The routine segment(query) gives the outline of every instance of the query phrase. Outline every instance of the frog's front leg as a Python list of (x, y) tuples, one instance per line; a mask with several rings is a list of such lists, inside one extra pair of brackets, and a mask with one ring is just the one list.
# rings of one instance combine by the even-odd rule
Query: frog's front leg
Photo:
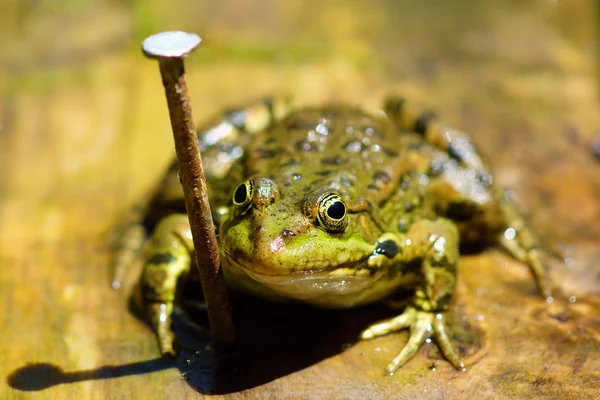
[(410, 359), (427, 339), (433, 336), (445, 357), (457, 368), (464, 370), (464, 365), (451, 344), (443, 324), (443, 312), (447, 310), (456, 286), (456, 264), (458, 257), (458, 243), (459, 235), (457, 227), (448, 219), (440, 218), (436, 220), (420, 220), (412, 224), (407, 234), (385, 234), (379, 239), (380, 247), (384, 248), (397, 247), (397, 251), (377, 252), (368, 263), (374, 267), (380, 267), (385, 264), (391, 264), (402, 270), (416, 262), (421, 262), (417, 272), (419, 280), (412, 303), (401, 315), (372, 325), (361, 334), (361, 339), (368, 339), (406, 328), (410, 328), (410, 338), (405, 346), (386, 368), (387, 372), (391, 374)]
[[(533, 235), (511, 202), (502, 191), (495, 188), (492, 181), (492, 176), (467, 133), (451, 128), (434, 118), (432, 113), (417, 112), (402, 97), (392, 96), (386, 100), (384, 108), (387, 115), (400, 129), (415, 132), (423, 136), (424, 140), (444, 153), (445, 157), (437, 155), (431, 166), (431, 174), (441, 174), (440, 178), (431, 183), (429, 191), (434, 192), (439, 206), (444, 210), (437, 210), (448, 218), (456, 219), (461, 228), (461, 240), (463, 244), (474, 240), (468, 234), (477, 234), (477, 239), (483, 239), (484, 231), (495, 236), (493, 240), (497, 242), (509, 252), (512, 256), (528, 265), (533, 274), (540, 294), (549, 300), (552, 296), (552, 283), (544, 263), (544, 257)], [(460, 210), (461, 215), (450, 215), (450, 211)]]
[(145, 262), (141, 280), (143, 311), (148, 322), (156, 333), (162, 355), (168, 354), (174, 355), (173, 345), (174, 335), (171, 329), (171, 317), (177, 293), (178, 284), (189, 272), (191, 261), (191, 253), (194, 249), (187, 214), (172, 214), (160, 220), (153, 234)]

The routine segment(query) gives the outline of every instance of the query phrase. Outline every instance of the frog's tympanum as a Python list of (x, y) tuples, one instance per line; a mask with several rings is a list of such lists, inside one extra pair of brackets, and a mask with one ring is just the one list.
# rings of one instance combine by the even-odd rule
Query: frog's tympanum
[[(498, 243), (531, 269), (541, 295), (550, 296), (550, 286), (540, 251), (527, 227), (502, 192), (494, 187), (491, 175), (466, 133), (445, 126), (427, 114), (414, 114), (400, 98), (389, 98), (382, 113), (373, 115), (348, 106), (296, 109), (285, 99), (275, 99), (231, 111), (200, 129), (198, 135), (226, 282), (231, 288), (275, 300), (295, 300), (326, 308), (348, 308), (385, 300), (398, 291), (410, 289), (413, 298), (399, 316), (369, 326), (360, 336), (365, 340), (409, 327), (411, 336), (401, 353), (385, 368), (390, 374), (409, 360), (429, 337), (433, 338), (448, 361), (458, 369), (465, 369), (445, 330), (444, 317), (455, 291), (460, 244)], [(173, 353), (173, 336), (169, 323), (179, 283), (188, 276), (194, 261), (192, 239), (175, 163), (137, 224), (130, 224), (121, 238), (126, 243), (117, 260), (117, 271), (141, 243), (140, 226), (148, 227), (149, 240), (141, 283), (145, 312), (155, 330), (162, 353)]]

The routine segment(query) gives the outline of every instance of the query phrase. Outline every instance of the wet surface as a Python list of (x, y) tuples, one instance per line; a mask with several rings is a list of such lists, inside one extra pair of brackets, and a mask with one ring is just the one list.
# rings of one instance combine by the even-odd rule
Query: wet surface
[[(592, 1), (418, 2), (383, 0), (375, 2), (224, 1), (198, 2), (121, 2), (94, 0), (61, 8), (42, 2), (0, 5), (1, 32), (0, 81), (0, 338), (0, 398), (41, 398), (200, 398), (202, 393), (233, 394), (233, 398), (453, 398), (594, 398), (600, 389), (600, 165), (593, 151), (600, 127), (598, 110), (597, 5)], [(461, 258), (456, 303), (449, 318), (454, 340), (466, 359), (467, 373), (455, 371), (430, 343), (392, 377), (384, 376), (383, 368), (407, 341), (406, 332), (357, 343), (357, 334), (370, 322), (390, 315), (390, 310), (380, 307), (331, 313), (298, 306), (274, 305), (246, 298), (235, 306), (239, 343), (234, 353), (218, 364), (205, 336), (182, 321), (177, 333), (183, 347), (178, 360), (160, 360), (153, 335), (128, 307), (135, 275), (117, 293), (110, 288), (109, 256), (102, 240), (118, 217), (157, 180), (173, 155), (168, 116), (156, 64), (142, 58), (138, 45), (147, 34), (174, 28), (198, 32), (205, 41), (187, 65), (194, 114), (199, 122), (221, 108), (271, 93), (292, 93), (301, 103), (315, 105), (337, 100), (375, 110), (386, 93), (399, 93), (458, 128), (470, 132), (493, 169), (498, 182), (508, 189), (551, 255), (557, 252), (566, 262), (550, 257), (551, 272), (560, 289), (550, 305), (537, 296), (528, 269), (495, 248), (477, 249)], [(202, 312), (192, 311), (192, 322), (204, 325)]]

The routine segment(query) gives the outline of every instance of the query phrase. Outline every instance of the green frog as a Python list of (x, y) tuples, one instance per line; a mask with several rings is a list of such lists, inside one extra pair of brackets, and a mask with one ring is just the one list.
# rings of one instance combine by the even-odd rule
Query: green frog
[[(360, 334), (364, 340), (408, 328), (411, 336), (402, 350), (385, 369), (390, 374), (407, 362), (428, 339), (433, 338), (448, 361), (461, 371), (466, 368), (455, 350), (443, 323), (455, 290), (460, 245), (497, 243), (529, 267), (543, 296), (551, 297), (550, 284), (543, 257), (534, 237), (503, 192), (494, 186), (492, 176), (466, 133), (446, 126), (429, 114), (415, 112), (401, 97), (388, 97), (380, 114), (371, 114), (345, 105), (296, 109), (288, 98), (274, 98), (231, 110), (200, 127), (198, 135), (225, 279), (230, 288), (277, 301), (293, 300), (327, 308), (350, 308), (388, 299), (400, 290), (412, 292), (409, 303), (398, 316), (372, 325)], [(158, 338), (161, 353), (173, 353), (174, 336), (171, 330), (171, 315), (181, 282), (194, 270), (193, 244), (176, 162), (137, 219), (128, 224), (121, 237), (122, 248), (117, 252), (116, 271), (119, 276), (147, 239), (141, 285), (145, 313)]]

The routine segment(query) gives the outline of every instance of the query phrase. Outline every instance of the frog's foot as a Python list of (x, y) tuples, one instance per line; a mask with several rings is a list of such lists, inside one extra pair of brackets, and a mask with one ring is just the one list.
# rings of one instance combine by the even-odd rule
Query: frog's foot
[(175, 356), (176, 354), (173, 345), (175, 338), (173, 331), (171, 329), (171, 316), (173, 307), (173, 303), (155, 303), (146, 305), (146, 312), (148, 321), (154, 330), (157, 338), (160, 351), (163, 356)]
[(533, 234), (506, 195), (498, 190), (497, 196), (503, 212), (507, 221), (507, 227), (499, 236), (498, 243), (515, 258), (523, 263), (527, 264), (533, 275), (539, 292), (547, 301), (551, 301), (553, 285), (546, 265), (545, 264), (546, 258), (543, 250), (539, 247)]
[(443, 317), (441, 313), (421, 311), (413, 307), (407, 307), (401, 315), (374, 324), (361, 333), (361, 339), (369, 339), (383, 335), (406, 328), (410, 328), (410, 336), (408, 341), (402, 350), (386, 367), (386, 373), (392, 374), (409, 360), (428, 339), (433, 336), (446, 359), (456, 368), (465, 371), (465, 366), (454, 349), (450, 341), (443, 324)]
[(533, 275), (539, 292), (548, 302), (553, 298), (552, 291), (552, 284), (546, 267), (543, 262), (545, 258), (542, 250), (536, 247), (526, 248), (515, 239), (515, 229), (509, 226), (501, 235), (499, 239), (499, 244), (510, 253), (514, 257), (523, 263), (527, 264)]

